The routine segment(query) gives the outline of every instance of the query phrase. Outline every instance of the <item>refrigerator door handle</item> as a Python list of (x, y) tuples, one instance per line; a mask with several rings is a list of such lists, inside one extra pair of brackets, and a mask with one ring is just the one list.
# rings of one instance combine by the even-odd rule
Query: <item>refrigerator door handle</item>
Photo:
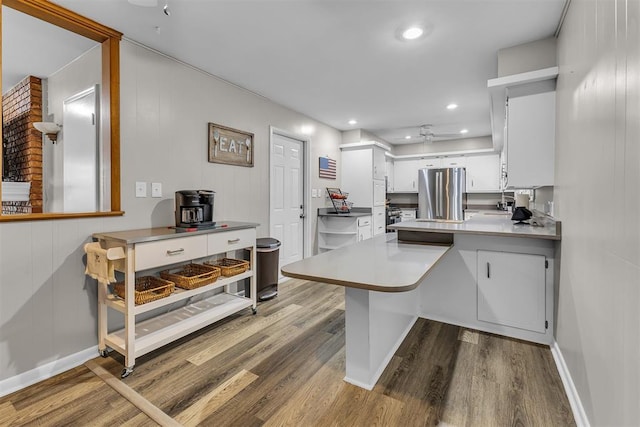
[(435, 214), (436, 218), (441, 218), (442, 216), (442, 208), (441, 204), (442, 192), (442, 172), (436, 172), (436, 188), (435, 186), (436, 191), (435, 200), (436, 204), (435, 209)]

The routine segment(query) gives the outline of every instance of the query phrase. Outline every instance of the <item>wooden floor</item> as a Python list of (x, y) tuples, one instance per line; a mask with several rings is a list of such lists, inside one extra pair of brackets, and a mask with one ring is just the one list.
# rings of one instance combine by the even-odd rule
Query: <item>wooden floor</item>
[[(565, 393), (548, 347), (532, 344), (422, 319), (418, 320), (372, 392), (344, 383), (344, 288), (296, 280), (280, 285), (278, 298), (259, 304), (257, 316), (251, 315), (249, 309), (136, 360), (135, 372), (122, 382), (181, 424), (211, 426), (436, 426), (575, 426)], [(36, 425), (51, 426), (70, 425), (151, 426), (157, 424), (85, 366), (82, 366), (0, 399), (0, 425)], [(119, 379), (123, 359), (114, 352), (107, 358), (97, 357), (94, 361)]]

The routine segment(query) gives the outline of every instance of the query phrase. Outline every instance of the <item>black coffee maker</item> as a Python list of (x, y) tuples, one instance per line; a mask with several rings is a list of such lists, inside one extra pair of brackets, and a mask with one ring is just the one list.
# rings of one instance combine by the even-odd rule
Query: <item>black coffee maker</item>
[(176, 227), (183, 228), (204, 228), (214, 226), (213, 217), (213, 209), (215, 192), (210, 190), (182, 190), (175, 193), (175, 217)]

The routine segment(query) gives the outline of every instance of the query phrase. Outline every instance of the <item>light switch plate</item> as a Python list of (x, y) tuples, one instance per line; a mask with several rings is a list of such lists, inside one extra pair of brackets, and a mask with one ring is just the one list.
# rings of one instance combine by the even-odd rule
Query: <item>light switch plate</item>
[(317, 198), (318, 194), (317, 189), (312, 189), (312, 198)]
[(162, 184), (160, 183), (152, 183), (151, 186), (151, 196), (154, 198), (161, 198), (162, 196)]
[(135, 185), (135, 192), (136, 198), (143, 198), (147, 197), (147, 183), (145, 182), (136, 182)]

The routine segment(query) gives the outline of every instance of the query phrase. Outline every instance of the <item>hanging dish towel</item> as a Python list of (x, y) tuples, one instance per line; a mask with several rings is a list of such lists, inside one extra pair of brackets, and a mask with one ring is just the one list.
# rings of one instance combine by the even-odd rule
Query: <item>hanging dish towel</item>
[(102, 249), (99, 242), (94, 242), (85, 244), (84, 248), (87, 255), (87, 263), (85, 273), (86, 274), (95, 279), (100, 283), (109, 284), (107, 283), (115, 282), (114, 265), (108, 258), (106, 249)]

